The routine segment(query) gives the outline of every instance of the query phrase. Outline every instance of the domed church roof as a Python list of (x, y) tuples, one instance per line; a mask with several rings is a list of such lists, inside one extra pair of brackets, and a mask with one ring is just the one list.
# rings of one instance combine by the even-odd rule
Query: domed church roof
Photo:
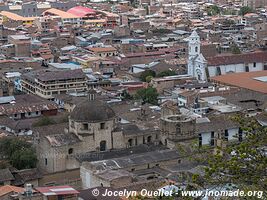
[(101, 101), (97, 100), (90, 100), (92, 101), (87, 100), (79, 104), (75, 107), (73, 111), (70, 115), (70, 119), (71, 119), (78, 122), (96, 122), (107, 121), (115, 117), (115, 113), (111, 107), (105, 103)]
[(94, 91), (89, 91), (89, 99), (84, 101), (77, 105), (76, 105), (74, 109), (70, 115), (70, 119), (71, 119), (78, 122), (96, 122), (107, 121), (115, 117), (115, 113), (111, 107), (106, 103), (102, 101), (98, 100), (95, 99), (95, 93), (92, 92)]

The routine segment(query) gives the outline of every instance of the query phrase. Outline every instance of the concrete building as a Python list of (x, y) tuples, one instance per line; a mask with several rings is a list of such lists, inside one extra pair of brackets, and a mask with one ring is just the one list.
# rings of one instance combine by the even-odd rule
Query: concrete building
[[(159, 166), (163, 168), (168, 165), (176, 164), (180, 162), (181, 155), (177, 151), (173, 150), (162, 150), (126, 156), (104, 160), (89, 162), (84, 162), (80, 169), (80, 173), (84, 189), (96, 187), (100, 186), (117, 188), (130, 187), (146, 180), (150, 180), (154, 179), (159, 182), (162, 182), (161, 178), (159, 171), (155, 172)], [(134, 180), (134, 178), (138, 179), (140, 180)]]
[(8, 43), (14, 45), (14, 55), (17, 57), (29, 57), (30, 55), (31, 38), (24, 35), (12, 35), (8, 36)]
[(27, 73), (22, 75), (21, 86), (22, 84), (22, 91), (23, 91), (30, 94), (35, 94), (39, 96), (47, 99), (51, 99), (53, 98), (53, 94), (59, 94), (61, 93), (85, 91), (87, 87), (86, 84), (86, 76), (83, 72), (82, 70), (78, 69), (74, 70), (50, 71), (35, 71)]
[(65, 24), (80, 24), (81, 22), (81, 21), (80, 17), (64, 11), (62, 10), (57, 9), (53, 8), (52, 8), (50, 9), (49, 9), (42, 13), (43, 16), (49, 16), (57, 18), (60, 18), (62, 23)]
[(88, 48), (89, 51), (93, 53), (97, 56), (102, 57), (109, 57), (116, 56), (118, 53), (116, 48), (112, 47), (91, 47), (93, 48)]
[(60, 9), (66, 11), (71, 8), (75, 6), (76, 6), (76, 2), (72, 1), (64, 2), (59, 1), (55, 1), (55, 2), (44, 3), (36, 2), (23, 2), (22, 5), (2, 5), (0, 6), (0, 10), (3, 11), (11, 12), (18, 15), (25, 17), (31, 17), (40, 16), (44, 11), (49, 9), (52, 8)]

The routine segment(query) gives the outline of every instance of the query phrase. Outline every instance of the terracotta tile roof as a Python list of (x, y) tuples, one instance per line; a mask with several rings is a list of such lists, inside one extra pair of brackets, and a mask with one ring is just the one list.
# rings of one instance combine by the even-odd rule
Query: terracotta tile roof
[(39, 71), (26, 73), (21, 77), (35, 81), (33, 80), (37, 79), (41, 81), (53, 81), (60, 80), (73, 79), (77, 79), (77, 78), (85, 80), (86, 76), (81, 69), (77, 69), (73, 70), (69, 70), (47, 71)]
[(85, 7), (81, 6), (77, 6), (75, 7), (74, 7), (68, 10), (67, 12), (77, 16), (80, 17), (84, 17), (91, 14), (96, 14), (96, 11), (90, 8)]
[(249, 72), (238, 73), (235, 73), (224, 75), (213, 77), (210, 79), (213, 81), (223, 84), (240, 87), (241, 88), (250, 89), (248, 90), (256, 91), (262, 93), (267, 94), (267, 82), (256, 80), (253, 78), (267, 76), (267, 70), (263, 71)]
[(42, 14), (50, 14), (58, 16), (64, 19), (74, 18), (78, 18), (80, 17), (73, 14), (57, 9), (53, 8), (52, 8), (47, 10)]
[(11, 12), (6, 11), (2, 11), (1, 13), (0, 11), (0, 15), (4, 16), (10, 19), (17, 21), (32, 21), (36, 19), (36, 17), (24, 17)]
[(24, 192), (24, 188), (12, 186), (10, 185), (7, 185), (0, 187), (0, 197), (12, 192), (19, 193), (20, 193)]
[(209, 66), (215, 66), (224, 65), (235, 64), (244, 63), (263, 62), (267, 62), (267, 52), (254, 52), (252, 53), (241, 54), (235, 55), (219, 56), (208, 58), (207, 57), (208, 65)]
[(215, 116), (209, 117), (210, 122), (197, 123), (196, 126), (196, 132), (199, 133), (211, 132), (212, 131), (216, 132), (220, 130), (222, 130), (234, 128), (238, 128), (239, 126), (239, 124), (238, 123), (231, 120), (229, 116), (223, 115), (219, 116)]
[(152, 56), (156, 56), (163, 55), (166, 53), (162, 51), (154, 51), (156, 52), (151, 52), (137, 53), (133, 53), (125, 54), (124, 53), (125, 57), (129, 58), (136, 57), (141, 57)]
[(55, 103), (38, 97), (34, 95), (28, 94), (24, 94), (26, 95), (17, 95), (16, 98), (16, 103), (12, 104), (4, 104), (0, 105), (0, 115), (8, 115), (23, 113), (33, 112), (40, 111), (55, 110), (58, 108), (56, 104)]
[(41, 57), (46, 60), (46, 59), (50, 59), (54, 57), (52, 54), (42, 54)]
[(95, 52), (107, 52), (116, 51), (116, 48), (112, 47), (91, 47), (93, 48), (88, 48), (88, 50)]

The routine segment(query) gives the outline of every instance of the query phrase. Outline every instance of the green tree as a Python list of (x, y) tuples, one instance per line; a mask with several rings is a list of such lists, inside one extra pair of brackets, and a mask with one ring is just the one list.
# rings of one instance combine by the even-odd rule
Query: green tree
[(18, 169), (27, 169), (36, 167), (37, 159), (35, 152), (32, 148), (26, 148), (28, 149), (23, 149), (19, 151), (15, 151), (10, 158), (10, 162), (12, 165), (13, 166)]
[(32, 125), (35, 127), (44, 126), (54, 124), (56, 123), (54, 120), (46, 116), (44, 116), (40, 118), (37, 122)]
[(171, 70), (167, 70), (163, 71), (157, 74), (157, 77), (171, 76), (176, 75), (176, 72)]
[(125, 89), (122, 94), (123, 99), (128, 100), (132, 100), (133, 99), (133, 95), (132, 97)]
[(207, 14), (210, 16), (212, 16), (220, 14), (220, 8), (218, 6), (214, 5), (210, 6), (207, 8)]
[(233, 54), (240, 54), (241, 52), (241, 51), (237, 45), (235, 43), (233, 46), (232, 44), (231, 51)]
[[(221, 185), (221, 186), (230, 183), (237, 186), (240, 190), (249, 191), (249, 190), (256, 191), (267, 191), (267, 158), (266, 154), (267, 134), (267, 127), (260, 126), (254, 117), (245, 117), (240, 115), (236, 115), (233, 119), (239, 122), (242, 130), (246, 133), (246, 139), (239, 143), (234, 145), (230, 145), (225, 148), (218, 148), (216, 155), (209, 155), (207, 158), (208, 162), (208, 166), (206, 169), (205, 182), (212, 186)], [(267, 199), (267, 194), (264, 192), (262, 199)], [(253, 197), (248, 198), (253, 200)]]
[(248, 13), (252, 13), (253, 12), (252, 8), (251, 8), (247, 6), (243, 6), (245, 7), (241, 7), (239, 12), (240, 13), (238, 14), (243, 16), (247, 14)]
[(158, 99), (157, 101), (158, 95), (157, 90), (155, 88), (149, 87), (148, 88), (140, 89), (136, 92), (135, 98), (137, 99), (141, 99), (143, 102), (144, 103), (148, 103), (156, 105), (158, 104)]
[(222, 24), (226, 26), (231, 26), (235, 24), (235, 21), (230, 19), (227, 19), (223, 21)]
[(146, 77), (146, 81), (147, 83), (151, 82), (151, 81), (153, 77), (154, 76), (148, 76)]
[(233, 9), (224, 9), (222, 12), (223, 15), (236, 15), (236, 11)]
[(141, 81), (146, 82), (147, 80), (145, 79), (149, 76), (154, 77), (156, 76), (156, 73), (152, 70), (147, 70), (143, 71), (140, 75), (140, 77), (139, 77)]
[(0, 154), (3, 159), (3, 160), (7, 161), (14, 167), (18, 169), (21, 169), (32, 168), (36, 167), (37, 161), (37, 157), (34, 149), (30, 143), (22, 139), (16, 138), (3, 138), (1, 139), (0, 140)]

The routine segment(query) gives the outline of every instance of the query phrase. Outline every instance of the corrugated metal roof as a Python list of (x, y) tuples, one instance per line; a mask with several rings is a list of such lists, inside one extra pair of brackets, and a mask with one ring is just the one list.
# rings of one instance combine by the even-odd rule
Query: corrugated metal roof
[(13, 101), (15, 101), (15, 97), (13, 96), (6, 96), (4, 97), (0, 97), (0, 104), (4, 104), (9, 103)]

